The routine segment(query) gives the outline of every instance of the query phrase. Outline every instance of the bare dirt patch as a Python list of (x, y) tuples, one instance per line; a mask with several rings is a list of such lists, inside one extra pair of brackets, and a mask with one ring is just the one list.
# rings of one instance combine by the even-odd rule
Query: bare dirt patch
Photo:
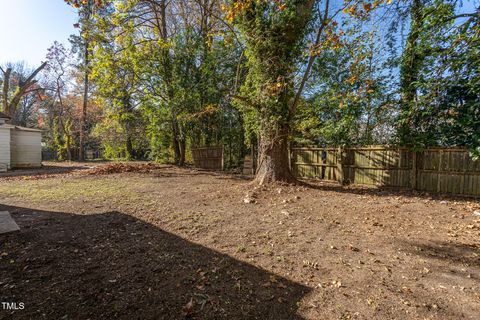
[(96, 175), (59, 174), (43, 179), (0, 180), (0, 211), (9, 210), (21, 228), (21, 232), (0, 236), (0, 301), (25, 302), (25, 310), (0, 310), (0, 319), (109, 319), (116, 318), (175, 319), (189, 318), (198, 319), (477, 319), (480, 308), (480, 218), (472, 213), (480, 207), (474, 200), (436, 197), (405, 192), (340, 187), (332, 185), (254, 187), (251, 182), (239, 176), (170, 167), (155, 167), (146, 171)]

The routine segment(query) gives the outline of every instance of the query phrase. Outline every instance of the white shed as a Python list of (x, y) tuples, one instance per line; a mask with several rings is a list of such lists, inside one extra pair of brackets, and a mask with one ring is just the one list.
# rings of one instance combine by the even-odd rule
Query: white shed
[(41, 167), (42, 156), (41, 155), (41, 149), (42, 131), (37, 129), (23, 127), (12, 125), (8, 123), (9, 117), (0, 112), (0, 167), (6, 167), (7, 169), (16, 168), (37, 167)]

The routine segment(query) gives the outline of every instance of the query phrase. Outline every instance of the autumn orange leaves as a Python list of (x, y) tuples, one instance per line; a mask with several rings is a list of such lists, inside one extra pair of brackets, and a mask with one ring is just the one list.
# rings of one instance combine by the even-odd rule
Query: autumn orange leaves
[(235, 18), (240, 14), (248, 10), (251, 10), (253, 4), (270, 3), (274, 4), (274, 8), (280, 11), (284, 11), (287, 7), (286, 0), (238, 0), (240, 1), (235, 1), (230, 5), (222, 5), (222, 9), (225, 13), (225, 17), (228, 22), (232, 23)]
[[(80, 7), (88, 4), (89, 0), (64, 0), (66, 3), (71, 5), (76, 8), (80, 8)], [(93, 0), (93, 4), (100, 7), (104, 4), (102, 0)]]
[[(362, 18), (367, 18), (371, 11), (383, 4), (387, 4), (388, 5), (392, 3), (392, 0), (375, 0), (373, 1), (356, 1), (352, 4), (346, 4), (345, 8), (341, 11), (345, 14), (348, 14), (353, 17)], [(345, 1), (346, 3), (349, 2), (349, 3), (352, 1)]]

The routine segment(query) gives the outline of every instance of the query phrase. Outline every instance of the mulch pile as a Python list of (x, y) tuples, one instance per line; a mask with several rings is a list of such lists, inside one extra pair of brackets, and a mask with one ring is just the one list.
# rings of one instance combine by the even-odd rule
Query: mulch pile
[(161, 165), (153, 163), (109, 163), (109, 164), (93, 166), (88, 168), (73, 169), (68, 171), (64, 171), (52, 169), (45, 171), (38, 171), (26, 172), (18, 175), (6, 176), (0, 176), (0, 181), (31, 180), (37, 180), (53, 178), (60, 176), (64, 177), (80, 175), (104, 175), (122, 173), (150, 173), (161, 168)]

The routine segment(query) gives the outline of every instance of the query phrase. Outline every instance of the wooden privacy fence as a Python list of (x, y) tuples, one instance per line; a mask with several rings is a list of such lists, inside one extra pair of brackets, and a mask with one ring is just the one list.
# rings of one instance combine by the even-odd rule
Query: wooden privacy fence
[(458, 148), (444, 149), (429, 149), (419, 152), (415, 152), (402, 148), (375, 147), (351, 148), (291, 148), (291, 165), (293, 173), (298, 177), (364, 185), (373, 185), (405, 188), (433, 192), (480, 196), (480, 161), (474, 161), (470, 158), (467, 150)]
[(223, 146), (211, 146), (205, 147), (192, 148), (192, 154), (195, 167), (210, 170), (223, 170), (224, 166), (224, 150)]

